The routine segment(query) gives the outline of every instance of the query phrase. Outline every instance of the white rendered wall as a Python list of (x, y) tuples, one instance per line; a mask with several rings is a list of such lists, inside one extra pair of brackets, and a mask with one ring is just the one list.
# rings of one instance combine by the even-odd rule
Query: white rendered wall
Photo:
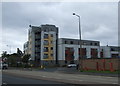
[(44, 48), (44, 43), (43, 45), (44, 41), (44, 31), (42, 31), (41, 34), (41, 60), (43, 60), (44, 50), (43, 52)]
[[(67, 44), (60, 44), (62, 43), (60, 39), (59, 41), (58, 46), (58, 60), (65, 60), (65, 47), (69, 47), (74, 48), (74, 53), (75, 59), (73, 60), (78, 60), (78, 46), (80, 49), (80, 46), (79, 45), (75, 45), (71, 44), (73, 45)], [(96, 48), (98, 51), (98, 58), (100, 58), (100, 47), (98, 46), (84, 46), (86, 45), (82, 46), (82, 48), (86, 48), (86, 54), (87, 58), (91, 58), (91, 48)]]
[(101, 46), (101, 49), (103, 49), (103, 57), (106, 58), (111, 58), (110, 47), (106, 46)]
[(111, 58), (112, 57), (111, 54), (118, 54), (120, 52), (116, 51), (110, 51), (110, 46), (101, 46), (101, 49), (103, 49), (103, 54), (105, 58)]

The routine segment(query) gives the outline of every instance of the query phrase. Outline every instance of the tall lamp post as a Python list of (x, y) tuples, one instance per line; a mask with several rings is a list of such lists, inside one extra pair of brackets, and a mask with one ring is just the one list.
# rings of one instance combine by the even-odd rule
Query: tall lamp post
[(81, 29), (80, 20), (80, 16), (77, 14), (73, 13), (73, 15), (77, 16), (79, 19), (79, 37), (80, 43), (79, 41), (80, 49), (80, 55), (78, 59), (78, 66), (81, 72), (83, 70), (82, 63), (82, 54), (81, 56), (82, 52), (81, 54), (82, 49), (81, 36)]

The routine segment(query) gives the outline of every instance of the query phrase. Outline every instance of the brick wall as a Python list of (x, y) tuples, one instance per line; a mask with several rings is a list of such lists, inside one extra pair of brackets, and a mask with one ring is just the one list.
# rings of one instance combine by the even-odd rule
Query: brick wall
[(99, 70), (97, 71), (104, 70), (108, 70), (113, 71), (118, 70), (118, 65), (120, 64), (118, 64), (120, 61), (120, 60), (116, 58), (112, 58), (110, 59), (83, 59), (82, 61), (83, 69), (86, 70)]

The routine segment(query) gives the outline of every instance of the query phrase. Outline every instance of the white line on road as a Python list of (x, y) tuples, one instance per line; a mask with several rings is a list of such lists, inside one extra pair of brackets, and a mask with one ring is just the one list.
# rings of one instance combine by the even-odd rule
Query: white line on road
[(7, 83), (2, 83), (3, 85), (7, 85)]
[(44, 77), (48, 77), (46, 76), (41, 76)]
[(119, 84), (117, 83), (111, 83), (114, 84)]

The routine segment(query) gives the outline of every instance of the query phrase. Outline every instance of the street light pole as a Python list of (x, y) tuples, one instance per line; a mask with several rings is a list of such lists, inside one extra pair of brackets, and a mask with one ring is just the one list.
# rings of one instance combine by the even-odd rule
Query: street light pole
[[(76, 16), (79, 18), (79, 37), (80, 43), (79, 41), (80, 49), (80, 55), (78, 59), (78, 66), (80, 69), (81, 72), (83, 70), (82, 65), (82, 54), (81, 56), (82, 52), (81, 54), (82, 49), (81, 36), (81, 29), (80, 20), (80, 16), (74, 13), (72, 14)], [(79, 50), (79, 49), (78, 48), (78, 50)]]

